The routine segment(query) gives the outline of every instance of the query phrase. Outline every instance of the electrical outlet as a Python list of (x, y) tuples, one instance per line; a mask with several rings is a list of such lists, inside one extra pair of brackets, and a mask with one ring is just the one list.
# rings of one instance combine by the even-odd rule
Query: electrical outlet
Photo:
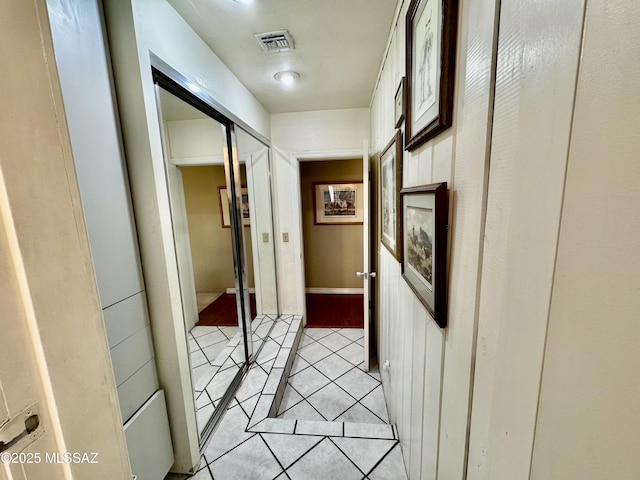
[(282, 238), (283, 242), (289, 242), (289, 234), (287, 233), (282, 233)]
[(268, 243), (269, 241), (269, 233), (263, 233), (262, 236), (263, 243)]

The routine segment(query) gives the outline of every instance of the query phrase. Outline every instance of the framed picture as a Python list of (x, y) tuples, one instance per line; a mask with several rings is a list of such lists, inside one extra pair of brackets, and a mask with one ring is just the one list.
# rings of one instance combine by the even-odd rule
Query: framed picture
[(410, 152), (451, 125), (452, 120), (458, 0), (412, 0), (407, 13), (406, 22), (406, 80), (405, 137), (405, 148)]
[(361, 181), (351, 182), (313, 183), (314, 195), (314, 224), (319, 225), (344, 225), (348, 224), (352, 225), (363, 224), (364, 216), (364, 200), (363, 185)]
[(394, 137), (381, 153), (379, 170), (380, 174), (380, 197), (381, 201), (380, 214), (380, 231), (382, 243), (393, 255), (398, 261), (402, 261), (401, 253), (402, 229), (402, 223), (400, 217), (400, 191), (402, 183), (402, 133), (398, 130)]
[(447, 321), (447, 282), (446, 261), (448, 216), (448, 197), (446, 182), (424, 186), (401, 189), (403, 231), (403, 250), (402, 275), (410, 287), (429, 312), (440, 327), (445, 328)]
[[(227, 196), (227, 190), (226, 186), (219, 186), (218, 189), (219, 193), (218, 197), (219, 201), (221, 216), (221, 223), (223, 228), (230, 228), (229, 202)], [(244, 185), (241, 190), (242, 200), (242, 222), (244, 227), (250, 226), (250, 218), (248, 194), (248, 190)]]
[(405, 108), (405, 78), (407, 78), (403, 76), (396, 91), (395, 98), (395, 128), (399, 128), (403, 121), (405, 116), (404, 114)]

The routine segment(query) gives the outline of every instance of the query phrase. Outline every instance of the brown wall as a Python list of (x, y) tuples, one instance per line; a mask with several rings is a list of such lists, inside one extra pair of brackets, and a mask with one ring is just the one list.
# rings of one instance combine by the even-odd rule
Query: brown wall
[(362, 288), (362, 280), (356, 277), (356, 271), (363, 271), (363, 225), (314, 225), (313, 182), (362, 181), (362, 159), (346, 160), (303, 162), (300, 165), (302, 197), (304, 251), (305, 261), (305, 282), (307, 288)]
[[(182, 167), (182, 173), (189, 230), (190, 242), (196, 292), (223, 292), (228, 288), (235, 288), (234, 269), (231, 241), (231, 229), (222, 227), (218, 191), (218, 186), (225, 186), (224, 166), (198, 166), (196, 167)], [(250, 287), (254, 287), (253, 274), (253, 261), (251, 247), (251, 235), (250, 228), (246, 227), (243, 232), (246, 237), (246, 262)], [(245, 185), (244, 167), (242, 167), (241, 176)]]

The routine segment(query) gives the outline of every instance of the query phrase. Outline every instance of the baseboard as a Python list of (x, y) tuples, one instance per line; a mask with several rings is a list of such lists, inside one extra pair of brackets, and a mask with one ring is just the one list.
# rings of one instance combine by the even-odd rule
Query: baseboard
[[(228, 294), (234, 294), (236, 293), (236, 289), (234, 288), (227, 288), (225, 293)], [(249, 288), (249, 293), (255, 293), (255, 288)]]
[(351, 294), (364, 294), (364, 288), (323, 288), (311, 287), (305, 289), (306, 293), (313, 294), (328, 294), (335, 295), (346, 294), (344, 295)]

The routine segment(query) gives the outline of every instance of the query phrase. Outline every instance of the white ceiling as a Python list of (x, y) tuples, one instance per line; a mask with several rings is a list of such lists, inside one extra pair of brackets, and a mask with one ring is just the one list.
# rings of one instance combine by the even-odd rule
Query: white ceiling
[[(255, 0), (254, 5), (246, 5), (233, 0), (167, 0), (270, 113), (369, 107), (376, 79), (390, 30), (397, 0)], [(295, 50), (282, 53), (264, 53), (253, 34), (288, 29), (295, 45)], [(287, 87), (273, 79), (275, 72), (292, 69), (302, 76), (293, 86)]]

